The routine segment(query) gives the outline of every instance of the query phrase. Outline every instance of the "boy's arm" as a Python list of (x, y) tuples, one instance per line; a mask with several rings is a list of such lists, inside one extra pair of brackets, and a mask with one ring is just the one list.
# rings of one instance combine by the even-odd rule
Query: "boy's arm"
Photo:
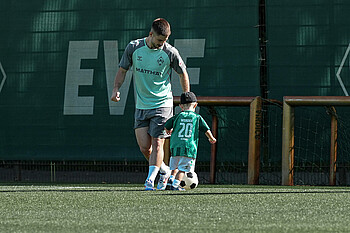
[(217, 140), (216, 140), (211, 131), (209, 127), (203, 118), (200, 115), (200, 119), (199, 128), (200, 130), (205, 132), (205, 134), (207, 137), (210, 143), (212, 144), (216, 143)]
[(210, 143), (212, 144), (216, 143), (217, 140), (215, 138), (210, 130), (207, 130), (205, 134), (207, 137)]

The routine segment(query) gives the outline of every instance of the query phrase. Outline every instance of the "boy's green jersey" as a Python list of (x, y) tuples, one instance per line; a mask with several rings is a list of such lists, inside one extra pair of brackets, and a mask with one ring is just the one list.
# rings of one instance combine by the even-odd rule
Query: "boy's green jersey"
[(197, 152), (199, 135), (199, 131), (205, 132), (210, 129), (204, 119), (198, 114), (192, 111), (183, 111), (169, 119), (165, 124), (165, 128), (169, 130), (173, 128), (173, 131), (171, 135), (170, 142), (170, 148), (172, 156), (184, 156), (196, 159), (197, 155)]

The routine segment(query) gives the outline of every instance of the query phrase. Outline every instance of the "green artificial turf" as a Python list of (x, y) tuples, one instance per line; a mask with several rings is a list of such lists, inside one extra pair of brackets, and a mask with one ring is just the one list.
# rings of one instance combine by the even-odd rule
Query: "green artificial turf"
[(266, 186), (208, 186), (200, 185), (197, 189), (185, 192), (173, 191), (143, 191), (143, 186), (127, 185), (20, 185), (22, 186), (0, 184), (0, 232), (346, 232), (350, 231), (350, 189), (346, 187), (302, 187)]

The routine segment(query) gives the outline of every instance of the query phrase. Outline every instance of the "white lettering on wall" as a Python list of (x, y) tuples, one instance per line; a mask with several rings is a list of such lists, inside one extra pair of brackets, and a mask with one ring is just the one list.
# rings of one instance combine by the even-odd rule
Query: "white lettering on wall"
[[(99, 41), (70, 41), (69, 46), (67, 64), (65, 89), (64, 102), (64, 115), (92, 115), (94, 107), (94, 96), (79, 96), (79, 86), (84, 85), (92, 85), (94, 69), (81, 69), (81, 60), (86, 59), (97, 59), (98, 53)], [(121, 101), (117, 103), (110, 100), (114, 83), (115, 76), (119, 68), (118, 66), (119, 62), (118, 41), (114, 40), (109, 41), (104, 41), (103, 45), (104, 47), (105, 69), (108, 98), (106, 102), (109, 106), (110, 115), (124, 115), (125, 108), (132, 78), (131, 68), (127, 73), (125, 80), (120, 90), (121, 96)], [(185, 63), (187, 62), (187, 58), (196, 57), (204, 57), (205, 39), (175, 39), (174, 45), (179, 51)], [(175, 96), (181, 95), (182, 91), (178, 75), (173, 71), (172, 84), (172, 89)], [(187, 68), (189, 75), (191, 84), (199, 84), (200, 68)]]
[(79, 96), (79, 85), (92, 85), (93, 81), (93, 69), (80, 69), (82, 59), (97, 59), (98, 51), (98, 47), (99, 41), (70, 41), (68, 54), (66, 76), (65, 90), (64, 105), (64, 115), (92, 115), (93, 113), (94, 97), (90, 96)]
[(124, 82), (120, 90), (121, 100), (118, 102), (114, 102), (110, 100), (112, 94), (112, 90), (114, 86), (114, 82), (116, 74), (119, 68), (118, 41), (104, 41), (105, 68), (106, 72), (106, 79), (108, 95), (108, 101), (109, 105), (110, 115), (124, 115), (125, 105), (126, 107), (126, 102), (129, 90), (132, 77), (132, 72), (130, 68), (127, 73)]
[[(181, 56), (185, 63), (186, 65), (187, 63), (187, 59), (190, 58), (200, 58), (204, 57), (205, 43), (205, 39), (175, 39), (174, 42), (174, 46), (178, 49)], [(182, 93), (182, 89), (179, 81), (179, 77), (177, 73), (173, 71), (172, 76), (172, 87), (173, 95), (176, 96), (180, 96)], [(188, 66), (187, 70), (190, 80), (190, 84), (196, 85), (199, 84), (200, 70), (200, 68), (189, 68)]]

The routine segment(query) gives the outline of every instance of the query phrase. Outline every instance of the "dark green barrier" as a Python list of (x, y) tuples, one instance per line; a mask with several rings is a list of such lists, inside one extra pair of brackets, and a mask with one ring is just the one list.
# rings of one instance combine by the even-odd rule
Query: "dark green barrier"
[[(280, 99), (284, 96), (301, 95), (322, 95), (320, 96), (345, 95), (350, 91), (349, 57), (348, 56), (350, 41), (350, 20), (349, 16), (350, 8), (350, 2), (345, 0), (306, 0), (290, 1), (268, 0), (267, 5), (268, 65), (270, 98)], [(343, 89), (341, 82), (345, 85)]]
[[(349, 54), (350, 48), (350, 2), (345, 0), (302, 0), (292, 1), (266, 0), (267, 21), (267, 44), (269, 91), (269, 98), (281, 100), (285, 96), (346, 96), (350, 90)], [(330, 123), (330, 117), (326, 112), (326, 108), (316, 109), (307, 109), (310, 113), (301, 108), (296, 110), (296, 131), (295, 136), (296, 147), (296, 167), (299, 163), (323, 166), (329, 167)], [(348, 138), (343, 136), (338, 139), (338, 149), (339, 161), (344, 161), (344, 156), (348, 156)], [(348, 122), (339, 109), (339, 131), (346, 132)], [(281, 145), (281, 136), (270, 137), (270, 149), (274, 144)], [(281, 161), (280, 149), (275, 154), (270, 153), (269, 161)], [(315, 154), (310, 148), (318, 149)]]
[[(142, 160), (133, 132), (134, 94), (132, 83), (126, 82), (123, 87), (124, 101), (116, 105), (109, 101), (111, 87), (119, 60), (125, 47), (130, 40), (147, 36), (152, 20), (158, 17), (165, 17), (172, 24), (172, 34), (169, 41), (179, 49), (189, 69), (192, 90), (201, 96), (259, 96), (258, 37), (258, 1), (175, 1), (163, 2), (152, 6), (144, 1), (110, 1), (80, 0), (66, 1), (56, 0), (48, 1), (34, 0), (30, 1), (0, 1), (0, 63), (3, 68), (2, 77), (7, 77), (0, 89), (0, 160)], [(201, 141), (202, 153), (200, 159), (209, 161), (208, 144), (206, 140)], [(179, 95), (178, 81), (174, 75), (174, 94)], [(225, 119), (235, 117), (223, 113)], [(231, 129), (224, 124), (223, 131)], [(238, 157), (238, 161), (247, 159)]]

